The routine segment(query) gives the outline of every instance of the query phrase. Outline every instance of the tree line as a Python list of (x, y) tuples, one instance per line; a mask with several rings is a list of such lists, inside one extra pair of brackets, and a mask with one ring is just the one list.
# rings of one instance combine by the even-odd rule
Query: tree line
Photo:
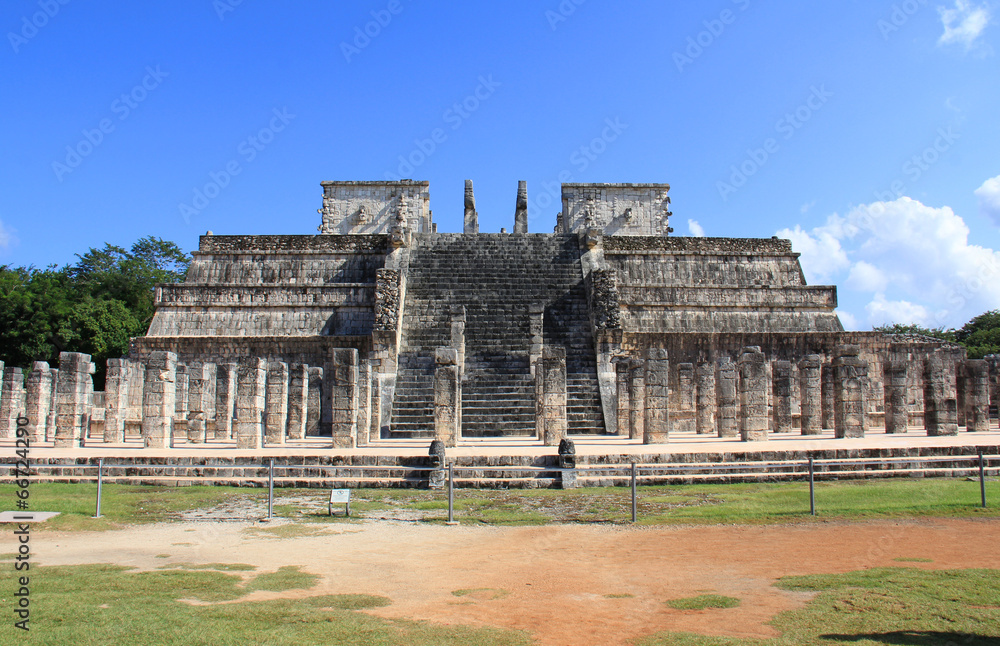
[(47, 361), (55, 367), (60, 351), (90, 353), (97, 366), (94, 387), (103, 388), (106, 359), (122, 357), (128, 352), (129, 338), (146, 334), (154, 313), (154, 288), (157, 283), (176, 283), (184, 280), (191, 258), (175, 243), (149, 236), (138, 240), (128, 250), (111, 244), (79, 254), (75, 263), (59, 267), (52, 265), (45, 268), (0, 266), (0, 360), (12, 367), (29, 367), (33, 361)]

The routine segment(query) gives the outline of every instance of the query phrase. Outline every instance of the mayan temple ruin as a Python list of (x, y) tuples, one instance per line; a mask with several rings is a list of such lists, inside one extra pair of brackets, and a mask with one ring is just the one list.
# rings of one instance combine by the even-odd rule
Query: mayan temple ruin
[(838, 319), (836, 287), (807, 285), (797, 255), (788, 240), (672, 236), (667, 184), (562, 184), (562, 204), (552, 232), (528, 232), (526, 185), (518, 185), (510, 232), (481, 233), (472, 182), (465, 183), (463, 233), (438, 233), (432, 217), (427, 181), (322, 182), (321, 222), (314, 235), (203, 235), (184, 283), (157, 287), (156, 313), (146, 336), (133, 339), (128, 356), (108, 362), (105, 390), (94, 393), (90, 356), (63, 352), (57, 370), (45, 363), (0, 369), (0, 436), (11, 437), (15, 416), (25, 410), (32, 440), (65, 448), (126, 443), (160, 449), (210, 443), (251, 450), (304, 442), (312, 450), (352, 448), (407, 439), (442, 440), (447, 447), (487, 438), (518, 438), (556, 447), (566, 436), (662, 444), (687, 433), (756, 442), (778, 433), (857, 438), (870, 431), (946, 435), (987, 429), (997, 398), (999, 357), (968, 361), (962, 348), (928, 338), (845, 331)]

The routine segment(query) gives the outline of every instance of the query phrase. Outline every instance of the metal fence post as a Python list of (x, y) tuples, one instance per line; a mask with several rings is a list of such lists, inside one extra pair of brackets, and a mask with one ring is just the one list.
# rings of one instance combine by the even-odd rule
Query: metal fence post
[(448, 466), (448, 519), (446, 522), (447, 525), (458, 525), (458, 522), (454, 520), (454, 490), (453, 467), (453, 463), (449, 461)]
[(808, 467), (809, 465), (809, 480), (810, 502), (810, 514), (816, 516), (814, 484), (814, 461), (813, 457), (809, 457)]
[(269, 461), (269, 480), (268, 503), (268, 515), (267, 519), (270, 520), (273, 518), (273, 494), (274, 472), (274, 460), (272, 457)]
[(981, 504), (982, 508), (987, 508), (985, 484), (984, 461), (984, 456), (982, 451), (980, 451), (978, 456), (979, 462), (979, 477), (981, 493)]
[(99, 458), (98, 471), (97, 491), (96, 510), (94, 518), (101, 518), (101, 503), (102, 491), (103, 469), (103, 458)]
[(632, 461), (631, 464), (631, 523), (637, 523), (637, 470), (636, 462)]

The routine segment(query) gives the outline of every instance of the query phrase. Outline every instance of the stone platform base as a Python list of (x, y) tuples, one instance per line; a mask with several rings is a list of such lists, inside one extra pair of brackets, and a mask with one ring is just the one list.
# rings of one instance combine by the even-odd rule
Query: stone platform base
[[(851, 440), (822, 436), (771, 435), (768, 441), (750, 443), (692, 434), (672, 436), (670, 444), (646, 445), (613, 436), (576, 438), (576, 470), (561, 470), (555, 447), (542, 446), (538, 441), (501, 440), (468, 442), (447, 451), (447, 459), (454, 464), (457, 488), (549, 488), (567, 486), (619, 486), (628, 484), (632, 461), (639, 464), (638, 480), (642, 484), (799, 480), (807, 476), (809, 457), (815, 461), (816, 479), (891, 477), (961, 477), (978, 475), (978, 465), (971, 459), (983, 452), (989, 476), (994, 477), (1000, 469), (1000, 431), (966, 433), (942, 438), (915, 434), (875, 434)], [(274, 459), (275, 486), (334, 488), (381, 487), (427, 488), (434, 466), (424, 441), (385, 441), (373, 446), (349, 450), (329, 448), (320, 437), (249, 452), (224, 444), (182, 444), (174, 449), (149, 450), (128, 442), (117, 445), (98, 444), (78, 449), (59, 449), (42, 446), (31, 447), (32, 481), (95, 482), (99, 459), (104, 461), (104, 483), (144, 485), (213, 485), (267, 487), (269, 460)], [(1, 482), (13, 482), (14, 451), (4, 451), (3, 463), (10, 467)]]

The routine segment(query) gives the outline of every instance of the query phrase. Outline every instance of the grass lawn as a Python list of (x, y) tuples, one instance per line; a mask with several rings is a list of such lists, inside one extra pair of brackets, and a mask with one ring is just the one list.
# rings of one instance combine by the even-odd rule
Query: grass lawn
[[(817, 517), (809, 516), (808, 484), (800, 482), (656, 486), (639, 488), (639, 523), (648, 525), (687, 524), (812, 522), (816, 520), (927, 517), (1000, 517), (1000, 482), (987, 482), (988, 509), (981, 509), (978, 482), (954, 478), (831, 481), (816, 483)], [(96, 486), (92, 484), (35, 483), (31, 487), (30, 509), (63, 512), (38, 530), (111, 530), (126, 524), (172, 520), (186, 510), (238, 505), (257, 508), (256, 517), (266, 514), (267, 490), (229, 487), (143, 487), (111, 484), (103, 486), (102, 519), (91, 519), (95, 508)], [(460, 522), (497, 525), (540, 525), (554, 522), (603, 523), (626, 523), (630, 517), (629, 488), (583, 488), (565, 491), (548, 489), (504, 490), (456, 490), (455, 515)], [(367, 516), (401, 517), (424, 522), (442, 522), (448, 517), (445, 492), (407, 489), (361, 489), (352, 491), (352, 517), (328, 516), (323, 489), (275, 489), (275, 515), (301, 522), (324, 523), (351, 523)], [(0, 499), (14, 503), (14, 485), (0, 485)]]
[[(219, 563), (220, 570), (182, 568), (139, 573), (120, 566), (96, 565), (60, 567), (31, 567), (31, 615), (29, 633), (4, 624), (0, 630), (0, 645), (40, 644), (61, 646), (148, 645), (164, 646), (309, 645), (315, 644), (428, 646), (445, 645), (521, 646), (532, 643), (525, 634), (509, 630), (439, 626), (418, 622), (383, 619), (356, 611), (390, 604), (389, 598), (365, 595), (328, 595), (266, 601), (238, 601), (252, 590), (304, 590), (315, 584), (315, 577), (292, 566), (273, 573), (250, 574), (245, 578)], [(0, 593), (4, 606), (10, 605), (12, 591)]]
[[(1000, 570), (929, 571), (915, 568), (880, 568), (834, 575), (784, 577), (776, 583), (778, 588), (819, 593), (804, 608), (778, 614), (770, 623), (782, 634), (779, 638), (762, 640), (709, 637), (688, 634), (662, 633), (637, 642), (637, 646), (796, 646), (804, 644), (843, 645), (848, 644), (930, 646), (1000, 646)], [(722, 610), (706, 609), (701, 612), (726, 612)]]

